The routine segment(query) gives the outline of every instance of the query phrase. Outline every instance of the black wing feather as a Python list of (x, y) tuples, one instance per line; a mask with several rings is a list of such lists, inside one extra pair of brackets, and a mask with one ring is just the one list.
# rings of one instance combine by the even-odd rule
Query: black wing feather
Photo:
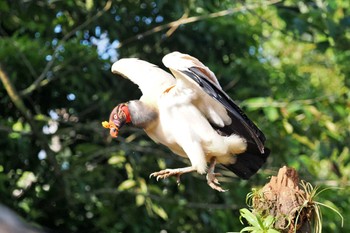
[(228, 112), (229, 115), (232, 120), (232, 124), (222, 127), (220, 127), (213, 125), (213, 128), (223, 135), (237, 134), (245, 138), (248, 144), (247, 150), (243, 153), (238, 155), (235, 164), (223, 165), (227, 168), (243, 179), (247, 179), (254, 175), (265, 162), (270, 152), (270, 150), (264, 146), (266, 138), (262, 132), (233, 101), (229, 96), (208, 79), (205, 76), (198, 68), (193, 67), (185, 71), (181, 71), (193, 80), (199, 85), (200, 85), (205, 92), (224, 106)]

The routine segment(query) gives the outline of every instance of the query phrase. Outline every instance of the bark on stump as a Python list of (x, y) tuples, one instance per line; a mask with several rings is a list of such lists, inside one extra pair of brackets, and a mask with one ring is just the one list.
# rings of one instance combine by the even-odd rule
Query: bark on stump
[(298, 233), (306, 233), (311, 232), (310, 225), (310, 220), (312, 213), (312, 209), (308, 208), (302, 208), (302, 207), (307, 199), (307, 194), (299, 186), (299, 178), (295, 169), (284, 166), (279, 171), (277, 176), (272, 176), (270, 182), (263, 187), (258, 194), (253, 196), (252, 201), (253, 209), (263, 216), (270, 215), (274, 216), (276, 220), (274, 228), (284, 233), (291, 233), (296, 231)]

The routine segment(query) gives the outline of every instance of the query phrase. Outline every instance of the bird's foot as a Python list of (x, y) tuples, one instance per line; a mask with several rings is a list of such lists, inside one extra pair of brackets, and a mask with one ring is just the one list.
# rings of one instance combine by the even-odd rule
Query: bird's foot
[(160, 170), (162, 171), (152, 173), (150, 174), (150, 178), (152, 177), (156, 177), (156, 180), (159, 181), (159, 179), (163, 179), (167, 178), (171, 176), (176, 176), (177, 178), (177, 183), (180, 184), (181, 180), (180, 181), (180, 176), (184, 173), (182, 173), (178, 171), (175, 171), (178, 169), (167, 169), (163, 170)]
[(222, 176), (222, 174), (220, 173), (215, 173), (214, 171), (216, 163), (216, 159), (217, 158), (213, 157), (210, 162), (210, 167), (209, 165), (208, 171), (206, 177), (208, 185), (213, 189), (218, 191), (221, 192), (225, 192), (229, 190), (225, 190), (221, 187), (219, 182), (217, 178), (218, 176)]
[(225, 192), (229, 190), (225, 190), (221, 187), (219, 182), (217, 178), (218, 176), (222, 176), (222, 174), (221, 173), (217, 173), (211, 172), (213, 173), (207, 173), (206, 177), (208, 185), (213, 189), (218, 191), (221, 192)]
[(150, 178), (152, 177), (156, 177), (156, 180), (159, 181), (159, 179), (163, 179), (167, 178), (171, 176), (176, 176), (177, 180), (177, 184), (179, 185), (181, 181), (180, 178), (180, 177), (182, 174), (192, 172), (197, 170), (191, 167), (184, 167), (186, 168), (168, 169), (162, 170), (158, 172), (155, 172), (150, 174)]

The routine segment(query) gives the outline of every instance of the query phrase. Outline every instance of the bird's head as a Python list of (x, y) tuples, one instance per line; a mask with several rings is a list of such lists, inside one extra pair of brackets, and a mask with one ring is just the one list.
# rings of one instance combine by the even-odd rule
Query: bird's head
[(121, 127), (126, 123), (130, 123), (131, 121), (131, 119), (128, 106), (126, 103), (122, 103), (122, 104), (117, 105), (112, 111), (109, 118), (109, 122), (106, 121), (102, 122), (102, 126), (105, 128), (111, 129), (110, 130), (110, 135), (114, 138), (116, 138), (118, 136), (118, 132)]

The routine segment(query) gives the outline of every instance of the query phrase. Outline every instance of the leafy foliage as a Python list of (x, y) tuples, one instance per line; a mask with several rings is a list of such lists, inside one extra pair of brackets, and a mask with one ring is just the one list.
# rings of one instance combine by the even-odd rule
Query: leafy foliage
[(273, 228), (274, 219), (273, 216), (268, 216), (264, 218), (257, 214), (253, 214), (252, 212), (245, 208), (244, 208), (240, 210), (241, 218), (244, 218), (251, 226), (246, 227), (241, 230), (240, 232), (244, 232), (263, 233), (278, 233), (278, 231), (274, 229)]
[[(171, 232), (224, 232), (240, 229), (239, 209), (243, 208), (245, 196), (252, 187), (260, 185), (283, 164), (295, 167), (303, 178), (314, 184), (341, 187), (336, 194), (325, 193), (324, 198), (334, 203), (346, 220), (350, 218), (350, 191), (349, 187), (350, 167), (349, 139), (350, 135), (350, 97), (349, 66), (350, 28), (349, 4), (346, 0), (316, 1), (304, 1), (286, 0), (272, 4), (249, 1), (204, 1), (200, 0), (182, 1), (147, 0), (143, 1), (104, 0), (30, 1), (0, 1), (0, 74), (3, 85), (0, 86), (0, 190), (1, 202), (13, 209), (27, 220), (51, 229), (72, 232), (152, 232), (164, 230)], [(249, 181), (242, 181), (224, 170), (223, 186), (231, 191), (221, 195), (209, 189), (203, 177), (196, 174), (185, 176), (179, 187), (173, 179), (157, 182), (147, 178), (150, 173), (166, 167), (179, 167), (188, 162), (172, 155), (167, 149), (150, 141), (142, 131), (132, 128), (124, 129), (118, 141), (112, 141), (99, 123), (106, 119), (111, 109), (119, 102), (139, 98), (140, 93), (134, 85), (126, 80), (112, 76), (109, 70), (112, 62), (121, 57), (138, 57), (160, 65), (162, 55), (175, 50), (188, 53), (198, 58), (215, 72), (226, 93), (237, 101), (266, 134), (272, 153), (265, 167)], [(324, 210), (323, 227), (325, 232), (349, 232), (349, 226), (339, 227), (338, 220), (331, 211)], [(168, 24), (185, 18), (200, 17), (192, 21), (176, 25)], [(231, 10), (222, 16), (209, 17), (212, 13)], [(5, 85), (3, 77), (7, 77), (13, 87)]]
[(328, 188), (313, 187), (310, 183), (303, 180), (299, 183), (298, 176), (289, 171), (285, 167), (280, 169), (277, 177), (271, 178), (270, 182), (260, 189), (252, 189), (252, 192), (247, 194), (246, 201), (252, 211), (245, 208), (240, 210), (240, 220), (245, 219), (249, 226), (243, 228), (241, 232), (302, 232), (308, 232), (321, 233), (323, 224), (321, 207), (325, 207), (337, 214), (341, 221), (341, 227), (343, 227), (344, 219), (332, 202), (328, 200), (323, 203), (319, 201), (320, 194), (330, 189)]

